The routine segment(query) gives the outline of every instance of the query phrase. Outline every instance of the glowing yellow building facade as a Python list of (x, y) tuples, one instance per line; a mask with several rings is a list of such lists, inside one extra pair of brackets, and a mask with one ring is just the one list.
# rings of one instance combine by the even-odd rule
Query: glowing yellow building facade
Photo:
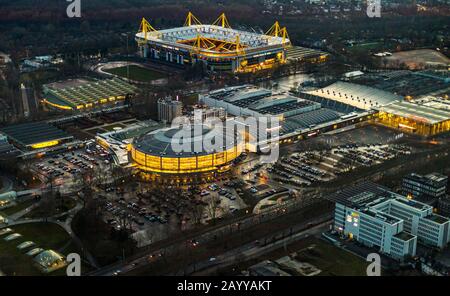
[[(224, 145), (214, 151), (209, 152), (205, 150), (193, 152), (175, 152), (173, 145), (174, 134), (181, 129), (170, 129), (159, 130), (143, 136), (134, 141), (131, 148), (131, 157), (134, 163), (142, 172), (164, 174), (190, 174), (210, 172), (220, 170), (227, 166), (243, 152), (244, 147), (244, 143), (240, 137), (232, 133), (224, 133)], [(191, 138), (185, 140), (189, 143), (189, 147), (194, 147), (200, 145), (205, 138), (215, 136), (210, 134), (218, 132), (203, 126), (200, 135), (195, 135)]]
[(426, 137), (432, 136), (450, 131), (450, 111), (441, 109), (434, 108), (429, 106), (421, 105), (416, 103), (403, 101), (404, 102), (399, 102), (380, 108), (379, 112), (376, 116), (378, 122), (389, 127), (395, 128), (411, 134), (415, 134)]

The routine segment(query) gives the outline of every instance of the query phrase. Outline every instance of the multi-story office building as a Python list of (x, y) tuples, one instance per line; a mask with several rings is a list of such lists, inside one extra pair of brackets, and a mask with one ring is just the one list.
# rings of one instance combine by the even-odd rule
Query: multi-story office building
[(439, 214), (444, 215), (442, 216), (450, 217), (450, 196), (446, 196), (448, 197), (442, 198), (440, 199), (438, 203), (438, 208)]
[(444, 248), (450, 240), (450, 220), (444, 217), (433, 214), (433, 208), (426, 204), (408, 199), (401, 195), (395, 193), (384, 187), (371, 183), (363, 183), (333, 195), (330, 199), (336, 203), (334, 226), (335, 230), (370, 247), (377, 247), (379, 251), (401, 261), (410, 256), (415, 256), (417, 242), (439, 248)]
[(444, 175), (438, 173), (434, 173), (423, 176), (421, 175), (413, 173), (403, 178), (402, 185), (402, 192), (404, 195), (413, 197), (415, 199), (428, 200), (441, 198), (445, 196), (447, 188), (448, 177)]
[(202, 122), (206, 122), (207, 120), (216, 119), (223, 121), (227, 118), (227, 113), (225, 109), (223, 108), (217, 107), (213, 107), (211, 108), (198, 108), (194, 109), (193, 116), (194, 114), (194, 119), (198, 119), (197, 120), (201, 118)]
[(163, 122), (170, 123), (177, 117), (183, 116), (182, 115), (182, 102), (177, 100), (173, 100), (172, 98), (167, 97), (158, 100), (158, 120)]

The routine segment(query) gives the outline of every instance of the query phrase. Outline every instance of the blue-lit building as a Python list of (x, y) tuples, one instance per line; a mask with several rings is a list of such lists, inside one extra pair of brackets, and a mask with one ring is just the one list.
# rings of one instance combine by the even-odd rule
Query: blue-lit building
[(423, 200), (436, 199), (440, 198), (445, 197), (447, 189), (448, 177), (444, 175), (437, 173), (433, 173), (426, 175), (421, 175), (413, 173), (403, 178), (402, 183), (402, 192), (404, 195), (413, 197), (414, 199), (418, 198)]
[(434, 214), (431, 206), (414, 200), (410, 200), (403, 196), (395, 193), (384, 187), (370, 182), (360, 184), (337, 193), (329, 198), (336, 204), (334, 227), (336, 231), (369, 247), (377, 247), (378, 251), (398, 260), (403, 260), (409, 257), (415, 256), (418, 242), (431, 247), (444, 248), (450, 241), (450, 219)]

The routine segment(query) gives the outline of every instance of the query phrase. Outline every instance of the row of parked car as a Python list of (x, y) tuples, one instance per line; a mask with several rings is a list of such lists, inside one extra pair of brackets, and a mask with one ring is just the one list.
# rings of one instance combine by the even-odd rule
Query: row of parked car
[(255, 171), (258, 170), (263, 167), (263, 164), (258, 164), (253, 167), (248, 169), (246, 169), (242, 170), (242, 175), (246, 175), (247, 174)]

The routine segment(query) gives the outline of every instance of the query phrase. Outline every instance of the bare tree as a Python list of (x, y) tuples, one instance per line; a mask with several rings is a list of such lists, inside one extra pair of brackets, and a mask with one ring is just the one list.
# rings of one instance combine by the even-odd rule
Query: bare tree
[(215, 194), (212, 194), (209, 198), (207, 202), (208, 203), (206, 207), (207, 210), (209, 215), (213, 221), (214, 223), (216, 219), (218, 212), (222, 209), (221, 205), (221, 201), (219, 196)]
[(190, 215), (193, 220), (194, 224), (196, 225), (200, 223), (205, 209), (204, 205), (194, 205), (191, 210)]

